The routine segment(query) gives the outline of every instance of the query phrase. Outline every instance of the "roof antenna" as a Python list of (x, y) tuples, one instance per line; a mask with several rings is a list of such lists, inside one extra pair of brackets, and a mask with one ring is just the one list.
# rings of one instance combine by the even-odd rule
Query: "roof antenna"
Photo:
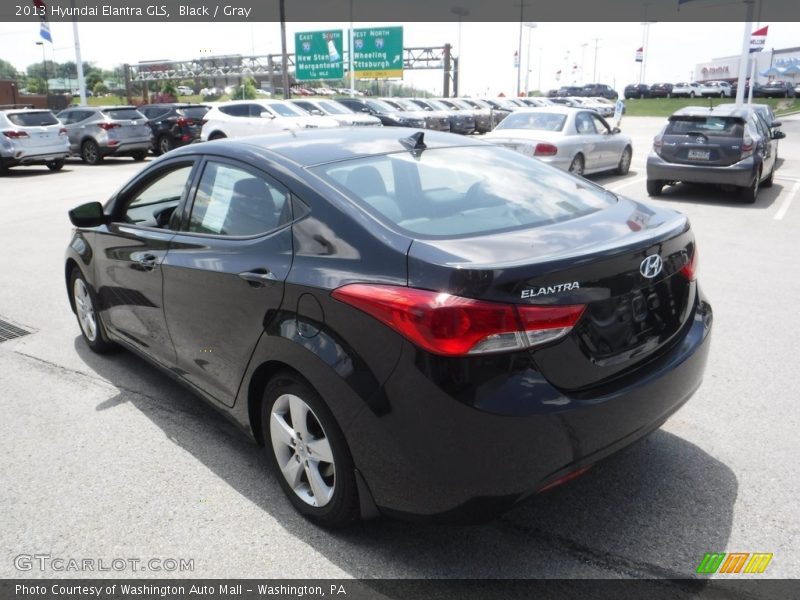
[(402, 138), (399, 140), (401, 144), (415, 156), (419, 156), (428, 146), (424, 143), (424, 132), (419, 131), (406, 138)]

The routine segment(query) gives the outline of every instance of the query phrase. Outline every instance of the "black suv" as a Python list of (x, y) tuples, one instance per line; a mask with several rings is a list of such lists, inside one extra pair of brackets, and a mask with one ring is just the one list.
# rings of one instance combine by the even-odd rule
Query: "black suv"
[(624, 99), (637, 99), (646, 98), (650, 97), (650, 87), (645, 84), (628, 84), (624, 89)]
[(585, 97), (601, 97), (613, 100), (618, 99), (618, 93), (610, 86), (603, 84), (592, 83), (594, 84), (587, 84), (583, 86), (579, 95)]
[(655, 83), (650, 86), (649, 91), (649, 96), (653, 98), (670, 98), (673, 88), (673, 84), (669, 83)]
[(165, 103), (140, 106), (138, 110), (146, 116), (154, 137), (153, 153), (157, 156), (165, 153), (173, 149), (193, 142), (200, 139), (201, 128), (204, 122), (203, 118), (211, 107), (205, 105), (185, 103)]

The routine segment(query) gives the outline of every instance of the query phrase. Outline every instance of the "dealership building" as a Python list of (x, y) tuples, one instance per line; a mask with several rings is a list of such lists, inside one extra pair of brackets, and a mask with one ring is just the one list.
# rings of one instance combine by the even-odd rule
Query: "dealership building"
[[(756, 82), (761, 83), (777, 79), (790, 81), (794, 83), (800, 83), (800, 47), (783, 49), (766, 49), (761, 52), (749, 54), (746, 77), (750, 77), (752, 66), (752, 61), (756, 61)], [(738, 80), (741, 56), (718, 58), (708, 62), (696, 64), (694, 75), (694, 81), (701, 82), (715, 80), (726, 80), (732, 82)]]

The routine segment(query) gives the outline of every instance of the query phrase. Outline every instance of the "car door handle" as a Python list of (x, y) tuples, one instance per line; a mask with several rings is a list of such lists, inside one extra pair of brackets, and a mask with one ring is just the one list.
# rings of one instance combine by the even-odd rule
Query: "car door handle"
[(245, 280), (252, 287), (261, 287), (274, 284), (278, 281), (277, 277), (267, 269), (263, 268), (260, 268), (249, 271), (238, 273), (239, 277)]

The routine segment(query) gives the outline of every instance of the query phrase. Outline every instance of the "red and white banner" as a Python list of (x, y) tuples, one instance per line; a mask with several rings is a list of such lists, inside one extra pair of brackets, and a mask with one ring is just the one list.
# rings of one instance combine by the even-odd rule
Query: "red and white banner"
[(750, 43), (750, 53), (761, 52), (765, 46), (766, 39), (768, 30), (768, 26), (764, 26), (751, 34)]
[(635, 62), (643, 62), (643, 54), (644, 50), (642, 46), (640, 48), (636, 50), (635, 58)]

